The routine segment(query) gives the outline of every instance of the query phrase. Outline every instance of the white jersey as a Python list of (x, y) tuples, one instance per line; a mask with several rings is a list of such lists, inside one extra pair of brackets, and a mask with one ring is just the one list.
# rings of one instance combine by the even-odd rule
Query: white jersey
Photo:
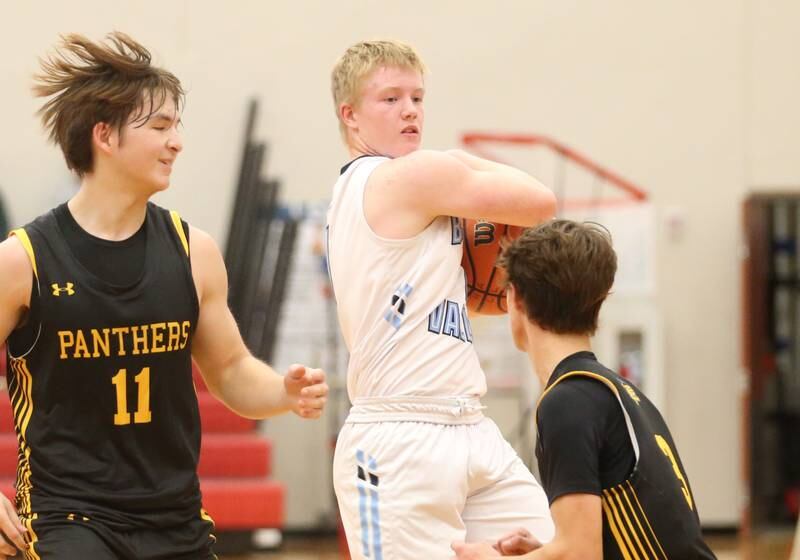
[(384, 157), (363, 157), (351, 163), (344, 171), (335, 185), (327, 219), (327, 249), (330, 275), (338, 306), (339, 321), (350, 356), (347, 378), (349, 398), (419, 396), (442, 397), (484, 395), (486, 388), (485, 377), (472, 344), (472, 332), (466, 309), (465, 280), (461, 265), (463, 233), (459, 219), (439, 216), (422, 232), (412, 238), (400, 240), (382, 238), (371, 229), (366, 220), (363, 207), (365, 186), (372, 171), (388, 159)]

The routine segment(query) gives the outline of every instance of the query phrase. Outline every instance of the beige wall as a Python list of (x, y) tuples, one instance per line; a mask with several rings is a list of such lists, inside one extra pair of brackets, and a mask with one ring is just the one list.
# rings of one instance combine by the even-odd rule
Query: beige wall
[[(663, 313), (667, 416), (681, 450), (705, 523), (736, 523), (742, 494), (740, 479), (738, 389), (742, 381), (739, 332), (739, 215), (742, 196), (753, 187), (799, 184), (800, 78), (795, 56), (800, 47), (794, 24), (800, 17), (800, 5), (793, 1), (720, 0), (641, 3), (625, 0), (546, 0), (490, 3), (409, 0), (400, 4), (349, 0), (338, 2), (231, 2), (224, 4), (186, 1), (115, 3), (96, 1), (6, 5), (0, 21), (0, 127), (0, 183), (16, 222), (27, 220), (53, 204), (70, 180), (57, 151), (47, 144), (33, 115), (37, 105), (29, 94), (30, 75), (59, 32), (78, 31), (96, 37), (113, 28), (128, 32), (152, 48), (157, 60), (176, 72), (190, 91), (185, 116), (185, 150), (174, 174), (174, 187), (159, 198), (223, 242), (237, 169), (246, 100), (254, 94), (263, 102), (257, 135), (271, 142), (269, 173), (284, 180), (285, 196), (292, 201), (325, 199), (343, 155), (328, 93), (328, 71), (340, 50), (360, 38), (392, 36), (415, 43), (430, 67), (426, 146), (433, 148), (453, 147), (462, 129), (487, 129), (546, 133), (563, 140), (649, 189), (658, 212), (658, 304)], [(677, 217), (680, 231), (667, 232), (662, 217)]]

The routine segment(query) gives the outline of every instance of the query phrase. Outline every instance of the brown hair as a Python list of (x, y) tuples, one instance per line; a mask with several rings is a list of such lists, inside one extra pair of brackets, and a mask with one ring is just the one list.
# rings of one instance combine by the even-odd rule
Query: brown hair
[(93, 170), (92, 132), (96, 124), (102, 122), (120, 130), (133, 117), (133, 122), (142, 125), (162, 106), (168, 96), (172, 97), (179, 112), (185, 95), (178, 79), (171, 72), (151, 66), (151, 53), (125, 33), (113, 32), (108, 35), (105, 43), (94, 42), (81, 35), (71, 34), (62, 37), (62, 42), (54, 55), (40, 61), (41, 73), (35, 76), (33, 90), (36, 97), (50, 97), (38, 112), (51, 140), (59, 146), (64, 154), (68, 168), (81, 176)]
[(545, 330), (560, 334), (595, 334), (599, 311), (613, 284), (617, 263), (609, 232), (599, 224), (574, 222), (569, 220), (553, 220), (527, 230), (506, 249), (498, 263), (506, 270), (508, 279), (523, 302), (527, 317)]
[(374, 70), (383, 66), (406, 68), (416, 70), (423, 74), (426, 70), (425, 66), (419, 55), (414, 48), (403, 42), (391, 40), (380, 40), (376, 41), (363, 41), (350, 46), (336, 63), (331, 73), (331, 89), (336, 113), (342, 137), (346, 140), (346, 129), (341, 120), (339, 108), (342, 103), (356, 105), (360, 99), (361, 89), (364, 79)]

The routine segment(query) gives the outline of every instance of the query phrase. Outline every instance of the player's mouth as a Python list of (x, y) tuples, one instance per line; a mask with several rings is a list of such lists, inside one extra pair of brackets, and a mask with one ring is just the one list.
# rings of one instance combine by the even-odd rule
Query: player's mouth
[(159, 162), (167, 167), (167, 169), (171, 171), (173, 162), (174, 162), (174, 159), (164, 160), (166, 159), (158, 159)]
[(409, 125), (402, 130), (402, 134), (408, 136), (418, 136), (419, 134), (419, 130), (417, 126), (415, 125)]

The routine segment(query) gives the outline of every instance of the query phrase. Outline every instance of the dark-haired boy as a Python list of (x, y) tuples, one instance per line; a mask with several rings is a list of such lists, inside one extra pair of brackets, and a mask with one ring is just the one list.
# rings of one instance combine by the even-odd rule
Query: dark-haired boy
[(202, 508), (197, 471), (200, 443), (200, 419), (192, 375), (192, 356), (198, 361), (210, 391), (240, 415), (257, 419), (291, 410), (306, 418), (318, 417), (327, 395), (323, 371), (294, 365), (284, 378), (248, 353), (227, 306), (227, 277), (220, 253), (210, 236), (184, 222), (178, 215), (148, 202), (151, 196), (169, 186), (172, 168), (183, 147), (179, 126), (183, 91), (175, 75), (151, 65), (148, 50), (123, 33), (112, 33), (106, 43), (96, 43), (78, 35), (67, 35), (59, 52), (44, 62), (33, 91), (48, 99), (41, 111), (46, 128), (82, 184), (74, 198), (17, 230), (0, 247), (0, 342), (8, 341), (8, 381), (19, 443), (16, 508), (3, 496), (0, 501), (0, 559), (14, 554), (13, 542), (30, 559), (86, 560), (213, 559), (213, 521)]
[(598, 313), (613, 284), (617, 260), (607, 231), (596, 225), (557, 219), (528, 230), (505, 251), (500, 263), (508, 273), (508, 307), (515, 346), (527, 352), (544, 389), (537, 408), (538, 441), (536, 449), (542, 483), (549, 500), (556, 530), (553, 542), (542, 545), (524, 530), (501, 538), (493, 547), (486, 543), (452, 545), (460, 560), (488, 558), (504, 555), (537, 560), (620, 560), (715, 559), (702, 538), (696, 504), (675, 444), (660, 413), (638, 389), (598, 362), (591, 350), (590, 337), (597, 328)]

